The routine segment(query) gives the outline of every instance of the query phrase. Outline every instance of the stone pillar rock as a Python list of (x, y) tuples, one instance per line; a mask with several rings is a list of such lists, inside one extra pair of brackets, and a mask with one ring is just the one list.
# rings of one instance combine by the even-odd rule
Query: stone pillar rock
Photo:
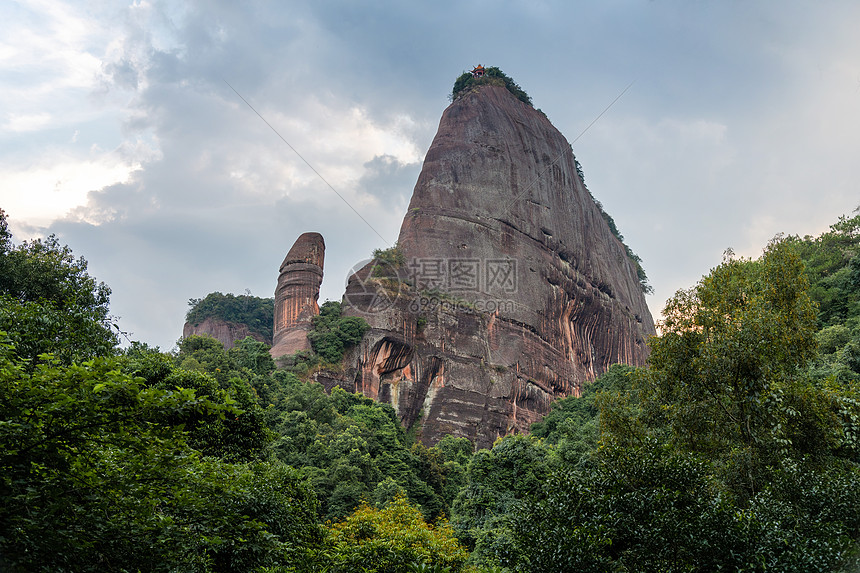
[(312, 318), (319, 314), (318, 297), (323, 274), (325, 247), (324, 238), (318, 233), (311, 232), (300, 235), (281, 264), (278, 282), (275, 293), (273, 340), (271, 355), (276, 358), (312, 348), (307, 336), (312, 324)]

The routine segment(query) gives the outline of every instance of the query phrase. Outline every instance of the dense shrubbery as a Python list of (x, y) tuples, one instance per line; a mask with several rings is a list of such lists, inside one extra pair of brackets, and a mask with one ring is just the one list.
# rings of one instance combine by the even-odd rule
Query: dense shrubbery
[(819, 306), (818, 323), (821, 329), (816, 335), (819, 346), (819, 355), (811, 366), (811, 374), (815, 379), (826, 380), (832, 377), (842, 384), (860, 382), (860, 214), (851, 218), (843, 217), (825, 233), (818, 237), (789, 237), (789, 241), (795, 244), (804, 259), (811, 284), (810, 294)]
[(530, 501), (517, 507), (507, 528), (514, 546), (496, 554), (501, 561), (524, 571), (612, 570), (663, 571), (737, 570), (834, 571), (855, 564), (854, 554), (860, 534), (860, 512), (857, 508), (860, 480), (857, 449), (860, 396), (855, 386), (831, 381), (824, 386), (805, 376), (806, 365), (815, 355), (816, 320), (802, 261), (788, 241), (771, 243), (760, 261), (727, 260), (691, 290), (679, 292), (667, 305), (661, 337), (653, 339), (650, 369), (613, 369), (592, 402), (588, 393), (583, 404), (564, 399), (534, 431), (559, 444), (593, 435), (594, 413), (600, 432), (600, 448), (574, 447), (572, 456), (556, 446), (553, 476)]
[(483, 77), (474, 77), (470, 72), (465, 72), (460, 76), (456, 80), (452, 90), (451, 99), (455, 100), (465, 91), (475, 86), (486, 85), (494, 85), (503, 86), (521, 101), (531, 106), (532, 102), (530, 96), (511, 78), (505, 74), (497, 67), (487, 67)]
[(375, 249), (373, 252), (373, 257), (380, 265), (389, 266), (396, 269), (404, 265), (406, 261), (405, 256), (397, 244), (386, 249)]
[(342, 310), (340, 302), (326, 301), (320, 308), (320, 314), (312, 319), (312, 328), (308, 336), (313, 349), (326, 363), (338, 363), (342, 360), (345, 350), (359, 343), (369, 326), (365, 320), (359, 317), (342, 316)]
[(445, 567), (452, 572), (459, 572), (468, 555), (464, 547), (457, 541), (450, 526), (443, 520), (438, 521), (432, 526), (426, 523), (421, 513), (402, 496), (398, 495), (384, 507), (380, 509), (364, 504), (341, 522), (334, 524), (329, 531), (328, 542), (334, 546), (334, 550), (339, 556), (338, 563), (331, 569), (332, 573), (349, 573), (362, 570), (408, 573), (410, 564), (422, 564), (428, 566)]
[(250, 332), (258, 335), (268, 343), (272, 343), (273, 335), (274, 311), (274, 298), (261, 298), (249, 295), (243, 295), (223, 294), (219, 292), (209, 293), (204, 299), (190, 299), (188, 303), (190, 307), (186, 315), (186, 322), (196, 326), (208, 318), (246, 325)]

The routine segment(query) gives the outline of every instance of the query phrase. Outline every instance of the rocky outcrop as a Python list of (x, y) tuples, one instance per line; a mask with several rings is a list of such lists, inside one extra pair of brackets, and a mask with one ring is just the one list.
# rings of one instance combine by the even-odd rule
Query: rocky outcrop
[(304, 233), (296, 241), (289, 251), (280, 267), (279, 278), (275, 293), (275, 300), (273, 342), (271, 353), (275, 358), (310, 349), (310, 345), (307, 335), (310, 330), (312, 318), (319, 314), (318, 297), (323, 275), (325, 244), (322, 236), (318, 233)]
[(372, 263), (351, 277), (344, 299), (346, 313), (365, 318), (371, 326), (362, 343), (347, 356), (343, 378), (325, 380), (327, 387), (337, 383), (393, 405), (406, 426), (411, 426), (423, 415), (423, 440), (429, 444), (450, 433), (471, 438), (479, 446), (488, 446), (500, 435), (529, 429), (529, 425), (547, 413), (554, 398), (578, 393), (581, 384), (603, 373), (612, 363), (644, 364), (648, 353), (645, 340), (656, 332), (635, 271), (623, 245), (612, 233), (578, 174), (570, 145), (544, 116), (500, 87), (485, 85), (457, 99), (444, 113), (415, 188), (397, 243), (406, 261), (399, 269)]
[(197, 324), (185, 323), (183, 329), (183, 339), (193, 335), (201, 335), (210, 336), (220, 341), (226, 350), (233, 348), (236, 341), (241, 340), (249, 336), (260, 342), (267, 344), (271, 342), (265, 339), (259, 333), (253, 332), (244, 324), (229, 322), (213, 318), (208, 318)]

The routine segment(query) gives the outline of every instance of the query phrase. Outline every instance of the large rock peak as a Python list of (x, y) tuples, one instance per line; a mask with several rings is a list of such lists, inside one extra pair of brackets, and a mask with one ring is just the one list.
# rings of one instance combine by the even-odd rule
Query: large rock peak
[(325, 245), (322, 234), (310, 232), (300, 236), (289, 251), (280, 267), (278, 282), (275, 293), (275, 300), (272, 356), (278, 357), (310, 349), (310, 345), (307, 335), (311, 327), (312, 318), (319, 313), (318, 301), (319, 291), (323, 276)]
[(446, 109), (420, 175), (400, 231), (397, 254), (369, 264), (351, 277), (344, 298), (344, 313), (364, 317), (371, 327), (359, 345), (346, 356), (343, 372), (317, 377), (328, 386), (337, 384), (391, 404), (407, 427), (421, 420), (423, 441), (433, 443), (446, 434), (465, 436), (485, 448), (501, 435), (524, 430), (548, 412), (553, 398), (578, 394), (580, 385), (602, 374), (612, 363), (644, 364), (648, 353), (645, 341), (655, 331), (634, 264), (581, 180), (570, 145), (545, 116), (501, 87), (485, 85), (467, 91)]
[[(502, 434), (524, 430), (549, 411), (552, 399), (578, 393), (581, 383), (594, 379), (614, 363), (644, 364), (647, 357), (646, 339), (655, 332), (633, 261), (620, 240), (613, 235), (600, 210), (580, 179), (570, 145), (542, 114), (501, 87), (485, 85), (470, 91), (447, 107), (427, 155), (400, 232), (398, 244), (406, 263), (398, 272), (401, 288), (392, 296), (390, 279), (377, 281), (380, 294), (393, 298), (392, 304), (365, 308), (353, 303), (346, 311), (363, 317), (373, 326), (346, 366), (355, 389), (392, 404), (408, 426), (423, 416), (423, 440), (433, 443), (447, 433), (468, 437), (486, 447)], [(348, 287), (344, 302), (367, 300), (355, 294), (367, 293), (373, 272), (356, 274)]]

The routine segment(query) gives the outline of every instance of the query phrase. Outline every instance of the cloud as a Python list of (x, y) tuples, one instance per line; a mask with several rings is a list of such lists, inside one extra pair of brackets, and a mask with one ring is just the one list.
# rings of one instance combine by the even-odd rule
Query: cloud
[(38, 130), (48, 125), (52, 119), (52, 115), (45, 113), (40, 113), (36, 114), (8, 114), (8, 118), (1, 129), (16, 132), (24, 132)]

